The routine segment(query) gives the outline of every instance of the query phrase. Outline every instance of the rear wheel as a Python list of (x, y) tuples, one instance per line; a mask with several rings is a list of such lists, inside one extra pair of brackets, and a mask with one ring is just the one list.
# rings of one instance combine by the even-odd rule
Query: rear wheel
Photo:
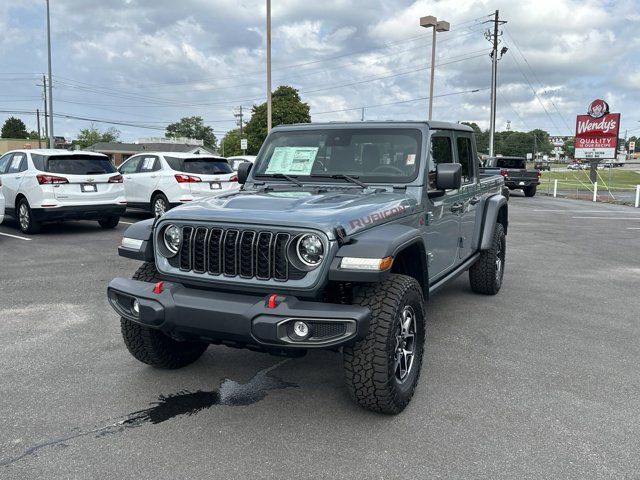
[(537, 188), (537, 186), (536, 185), (532, 185), (528, 187), (525, 187), (523, 190), (526, 197), (532, 197), (536, 194)]
[(165, 195), (161, 194), (156, 194), (153, 198), (151, 202), (151, 211), (156, 217), (164, 215), (170, 207), (169, 203)]
[(369, 330), (365, 338), (354, 345), (343, 349), (344, 366), (348, 388), (354, 401), (364, 408), (378, 412), (392, 414), (400, 413), (409, 403), (413, 395), (419, 378), (422, 360), (425, 334), (424, 324), (425, 318), (424, 304), (421, 287), (415, 279), (404, 275), (392, 274), (387, 280), (381, 283), (355, 289), (353, 303), (371, 308), (371, 316)]
[(18, 203), (17, 208), (17, 218), (20, 230), (26, 234), (34, 234), (40, 232), (41, 224), (33, 218), (32, 211), (26, 198), (22, 198)]
[[(175, 369), (184, 367), (196, 361), (208, 347), (206, 343), (191, 341), (177, 341), (167, 336), (159, 330), (150, 328), (131, 321), (125, 318), (121, 318), (121, 330), (125, 345), (131, 354), (139, 361), (161, 369)], [(132, 277), (135, 280), (154, 283), (159, 281), (157, 270), (152, 262), (145, 262)]]
[(472, 290), (477, 293), (492, 295), (497, 294), (501, 287), (504, 274), (504, 270), (506, 249), (506, 237), (504, 233), (504, 228), (502, 224), (496, 222), (491, 248), (485, 251), (482, 251), (478, 260), (469, 270), (469, 277)]
[(99, 225), (104, 229), (113, 229), (119, 224), (120, 218), (119, 216), (112, 216), (102, 219), (98, 220)]

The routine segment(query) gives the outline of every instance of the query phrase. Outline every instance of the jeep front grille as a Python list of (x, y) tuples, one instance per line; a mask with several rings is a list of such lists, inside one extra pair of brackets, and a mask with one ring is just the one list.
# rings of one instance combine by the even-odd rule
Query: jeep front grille
[(282, 232), (258, 231), (233, 228), (182, 226), (183, 241), (177, 256), (169, 262), (184, 272), (191, 271), (195, 273), (250, 279), (286, 281), (302, 279), (306, 273), (294, 267), (287, 259), (287, 248), (292, 238), (291, 234)]

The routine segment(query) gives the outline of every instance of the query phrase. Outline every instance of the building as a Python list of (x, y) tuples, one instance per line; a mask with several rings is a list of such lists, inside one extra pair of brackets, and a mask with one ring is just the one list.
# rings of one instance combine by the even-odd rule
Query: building
[(138, 153), (146, 151), (153, 151), (174, 152), (200, 154), (212, 154), (216, 153), (205, 147), (202, 140), (183, 138), (172, 138), (151, 137), (139, 139), (137, 143), (106, 142), (99, 142), (87, 148), (87, 150), (105, 154), (111, 159), (115, 166), (118, 166), (131, 156)]
[(550, 136), (549, 139), (553, 146), (553, 150), (551, 154), (555, 157), (556, 160), (560, 160), (565, 158), (564, 144), (567, 140), (575, 138), (572, 136)]
[(0, 138), (0, 155), (12, 150), (22, 149), (43, 148), (47, 148), (47, 141), (43, 139), (40, 141), (41, 145), (39, 145), (39, 141), (36, 139), (16, 139)]

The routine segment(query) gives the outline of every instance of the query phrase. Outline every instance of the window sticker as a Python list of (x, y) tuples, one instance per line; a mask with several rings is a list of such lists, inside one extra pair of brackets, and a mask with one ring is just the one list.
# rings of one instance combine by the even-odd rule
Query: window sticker
[(267, 174), (280, 173), (292, 175), (308, 175), (310, 174), (318, 152), (319, 147), (276, 147), (272, 155), (265, 173)]
[(19, 156), (13, 156), (11, 164), (10, 169), (17, 170), (19, 170), (18, 169), (23, 158), (23, 156), (21, 155)]
[(414, 165), (416, 160), (416, 155), (414, 154), (408, 154), (406, 160), (406, 165)]
[(144, 158), (144, 162), (142, 168), (142, 170), (152, 170), (154, 165), (155, 159), (154, 157), (146, 157), (148, 158)]

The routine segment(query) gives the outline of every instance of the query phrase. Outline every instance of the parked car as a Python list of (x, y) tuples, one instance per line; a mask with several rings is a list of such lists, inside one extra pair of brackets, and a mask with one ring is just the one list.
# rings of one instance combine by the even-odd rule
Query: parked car
[(123, 176), (128, 207), (138, 208), (148, 210), (156, 215), (162, 215), (170, 208), (222, 192), (238, 189), (237, 176), (226, 158), (209, 155), (169, 152), (154, 152), (134, 155), (121, 165), (118, 169)]
[(540, 173), (537, 169), (532, 171), (526, 169), (526, 159), (522, 157), (501, 156), (503, 157), (488, 157), (485, 163), (485, 167), (480, 169), (481, 173), (491, 175), (499, 174), (504, 177), (505, 185), (511, 190), (518, 189), (522, 189), (526, 197), (532, 197), (536, 194), (537, 186), (540, 182)]
[(234, 171), (238, 172), (239, 165), (246, 162), (249, 162), (253, 164), (255, 162), (256, 156), (244, 155), (242, 156), (237, 156), (227, 157), (227, 159), (232, 167)]
[(120, 217), (126, 209), (126, 202), (122, 177), (115, 169), (106, 155), (92, 152), (45, 149), (11, 151), (0, 157), (0, 178), (6, 203), (6, 214), (16, 217), (21, 232), (28, 234), (37, 233), (44, 222), (66, 220), (97, 220), (102, 228), (113, 228), (118, 225)]
[(567, 166), (567, 170), (580, 170), (581, 168), (580, 164), (576, 163), (572, 163)]
[(0, 224), (2, 223), (4, 219), (5, 209), (5, 199), (4, 195), (2, 191), (2, 186), (1, 175), (0, 177)]
[(121, 333), (130, 353), (140, 361), (159, 368), (181, 368), (197, 360), (212, 342), (289, 356), (303, 355), (306, 350), (325, 349), (342, 353), (348, 389), (357, 405), (382, 413), (398, 413), (406, 407), (414, 393), (422, 364), (425, 335), (425, 300), (467, 270), (472, 291), (487, 295), (497, 295), (503, 281), (508, 221), (508, 201), (501, 193), (505, 181), (499, 174), (480, 178), (473, 129), (463, 125), (443, 122), (360, 122), (277, 126), (270, 132), (254, 164), (241, 164), (238, 174), (243, 191), (224, 194), (167, 212), (163, 217), (138, 222), (127, 229), (118, 253), (144, 262), (131, 279), (117, 278), (110, 282), (107, 293), (110, 304), (121, 318)]

